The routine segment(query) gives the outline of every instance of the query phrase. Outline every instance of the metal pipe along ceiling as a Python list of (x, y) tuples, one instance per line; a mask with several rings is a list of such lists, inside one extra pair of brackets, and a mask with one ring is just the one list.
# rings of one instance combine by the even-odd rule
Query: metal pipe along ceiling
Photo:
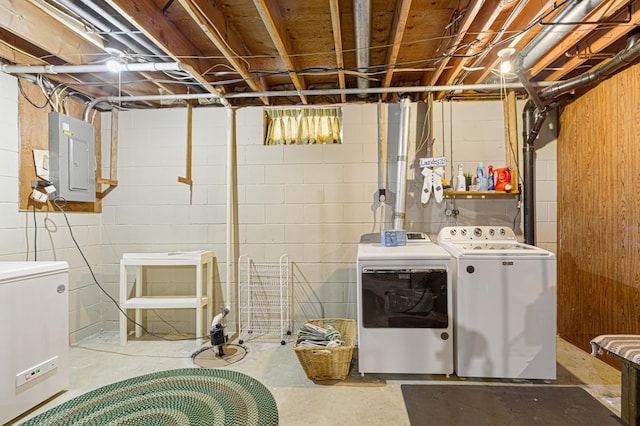
[[(113, 25), (116, 20), (113, 17), (109, 16), (107, 12), (90, 2), (85, 1), (81, 2), (98, 13), (98, 17), (69, 0), (56, 0), (56, 2), (65, 8), (74, 13), (91, 25), (101, 31), (106, 33), (112, 38), (124, 46), (129, 46), (133, 42), (137, 44), (142, 50), (146, 50), (150, 53), (158, 55), (158, 51), (153, 49), (150, 44), (145, 42), (138, 37), (132, 37), (130, 29), (120, 23), (114, 28), (105, 22), (106, 19)], [(119, 31), (127, 35), (118, 34)], [(162, 53), (159, 58), (163, 58)]]
[(575, 89), (598, 82), (603, 79), (609, 76), (622, 67), (635, 61), (640, 55), (640, 33), (636, 33), (628, 38), (626, 48), (608, 61), (592, 70), (570, 79), (558, 82), (538, 92), (543, 99), (550, 98), (554, 98), (562, 94)]
[[(372, 16), (372, 0), (353, 0), (354, 31), (357, 65), (358, 72), (367, 72), (370, 64), (370, 43)], [(369, 87), (369, 81), (366, 77), (360, 76), (357, 81), (358, 88), (365, 89)], [(359, 96), (364, 97), (362, 93)]]
[(410, 117), (410, 97), (402, 97), (400, 104), (400, 119), (397, 164), (397, 184), (395, 210), (393, 214), (393, 225), (394, 229), (404, 229), (405, 221), (406, 199), (407, 162), (408, 153)]
[(530, 68), (545, 54), (571, 31), (578, 25), (574, 23), (582, 20), (602, 2), (602, 0), (582, 0), (580, 1), (572, 1), (559, 12), (555, 17), (551, 19), (550, 23), (556, 25), (547, 25), (535, 36), (519, 54), (516, 62), (518, 67), (526, 71)]

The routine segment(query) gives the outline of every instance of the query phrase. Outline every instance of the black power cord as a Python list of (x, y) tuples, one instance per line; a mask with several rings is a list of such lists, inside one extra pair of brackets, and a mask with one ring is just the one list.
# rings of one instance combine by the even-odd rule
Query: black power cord
[(211, 336), (203, 336), (190, 338), (170, 339), (152, 332), (129, 316), (121, 307), (117, 301), (107, 292), (99, 282), (96, 277), (93, 270), (74, 236), (73, 231), (64, 208), (66, 207), (67, 203), (63, 197), (56, 197), (53, 201), (53, 203), (60, 211), (63, 215), (73, 241), (88, 269), (92, 277), (94, 282), (98, 287), (110, 300), (114, 304), (118, 310), (128, 321), (141, 328), (148, 335), (167, 341), (185, 341), (209, 338)]

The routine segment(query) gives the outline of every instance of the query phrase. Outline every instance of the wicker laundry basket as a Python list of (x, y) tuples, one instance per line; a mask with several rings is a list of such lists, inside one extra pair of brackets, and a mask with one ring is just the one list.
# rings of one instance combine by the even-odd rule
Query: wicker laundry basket
[(300, 363), (308, 378), (312, 380), (344, 380), (348, 375), (352, 358), (356, 337), (356, 320), (347, 319), (326, 318), (309, 320), (307, 322), (321, 327), (325, 327), (331, 325), (341, 333), (341, 338), (344, 342), (344, 346), (328, 347), (317, 346), (315, 347), (303, 346), (297, 347), (297, 340), (293, 346), (295, 352)]

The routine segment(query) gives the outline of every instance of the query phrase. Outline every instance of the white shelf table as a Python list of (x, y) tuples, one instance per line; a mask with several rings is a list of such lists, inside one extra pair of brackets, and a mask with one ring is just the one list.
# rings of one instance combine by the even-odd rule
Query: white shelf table
[[(207, 324), (211, 322), (212, 318), (213, 290), (213, 255), (211, 251), (193, 251), (189, 252), (149, 253), (124, 253), (120, 263), (119, 304), (124, 311), (131, 309), (135, 310), (135, 322), (141, 324), (143, 309), (195, 309), (196, 331), (196, 337), (203, 337), (203, 309), (206, 305), (206, 315)], [(155, 296), (143, 295), (144, 268), (153, 266), (193, 266), (196, 270), (195, 296)], [(120, 314), (120, 345), (127, 345), (127, 318)], [(129, 297), (127, 267), (136, 267), (136, 277), (133, 286), (134, 297)], [(135, 325), (135, 336), (139, 338), (142, 334), (141, 326)], [(199, 344), (199, 338), (195, 342)], [(206, 276), (204, 271), (206, 266)]]

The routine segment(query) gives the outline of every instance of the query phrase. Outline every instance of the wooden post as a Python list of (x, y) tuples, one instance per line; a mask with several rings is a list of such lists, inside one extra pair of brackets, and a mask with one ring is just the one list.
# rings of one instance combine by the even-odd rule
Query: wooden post
[(630, 426), (636, 426), (640, 425), (640, 412), (638, 409), (640, 405), (639, 399), (640, 395), (639, 391), (640, 385), (640, 376), (637, 364), (623, 358), (622, 361), (621, 375), (622, 379), (621, 404), (621, 418)]
[(102, 185), (103, 184), (110, 185), (106, 189), (98, 193), (98, 197), (102, 199), (118, 185), (117, 176), (117, 167), (118, 141), (119, 111), (116, 107), (111, 110), (110, 148), (110, 164), (109, 177), (108, 179), (101, 177), (97, 179), (97, 183)]
[(187, 140), (186, 163), (186, 177), (178, 177), (178, 182), (186, 184), (192, 187), (192, 107), (190, 103), (187, 107)]
[(512, 192), (519, 192), (518, 184), (519, 180), (518, 173), (518, 144), (517, 121), (516, 94), (514, 90), (512, 90), (507, 93), (503, 100), (504, 121), (505, 135), (506, 166), (511, 168), (511, 178)]

